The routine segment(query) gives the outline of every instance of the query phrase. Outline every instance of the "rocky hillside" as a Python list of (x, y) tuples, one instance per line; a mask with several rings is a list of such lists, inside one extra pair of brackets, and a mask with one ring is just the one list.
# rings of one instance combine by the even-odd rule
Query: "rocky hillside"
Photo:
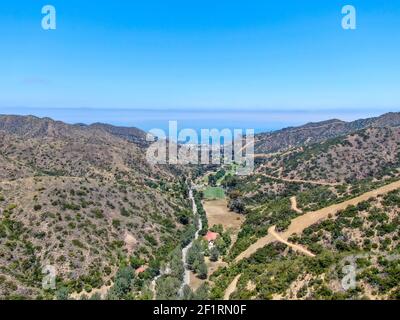
[(341, 182), (346, 182), (350, 183), (358, 180), (370, 178), (379, 179), (386, 175), (391, 175), (395, 173), (400, 164), (400, 127), (372, 127), (367, 129), (361, 130), (343, 137), (332, 139), (319, 143), (303, 147), (299, 150), (274, 157), (272, 160), (264, 162), (265, 171), (282, 178), (293, 179), (298, 179), (315, 181), (324, 181), (332, 183)]
[(287, 128), (270, 133), (264, 133), (256, 135), (255, 149), (256, 153), (268, 153), (280, 151), (291, 148), (321, 142), (333, 138), (346, 135), (365, 128), (372, 127), (395, 127), (400, 126), (400, 113), (388, 113), (378, 117), (357, 120), (352, 122), (347, 122), (335, 119), (316, 123), (310, 123), (303, 126)]
[(191, 211), (186, 195), (185, 173), (177, 168), (150, 165), (145, 159), (144, 132), (137, 129), (127, 129), (97, 124), (91, 126), (71, 125), (45, 118), (10, 116), (0, 116), (0, 297), (38, 297), (44, 294), (41, 290), (42, 266), (51, 265), (56, 267), (59, 281), (78, 293), (83, 288), (100, 287), (113, 277), (118, 266), (133, 253), (145, 263), (160, 259), (157, 255), (176, 246), (185, 230), (178, 217)]
[[(211, 294), (212, 298), (222, 298), (227, 291), (233, 299), (399, 299), (399, 235), (400, 225), (399, 214), (400, 198), (398, 189), (381, 194), (376, 191), (391, 184), (397, 184), (400, 177), (400, 137), (399, 114), (393, 113), (376, 118), (356, 121), (351, 123), (333, 120), (258, 136), (258, 146), (266, 148), (258, 151), (255, 172), (247, 177), (226, 176), (221, 183), (226, 189), (231, 209), (244, 215), (245, 219), (237, 238), (228, 255), (229, 267), (214, 274), (211, 279), (215, 284)], [(344, 284), (349, 266), (355, 267), (355, 284), (349, 289)], [(329, 212), (331, 207), (340, 204), (344, 206), (334, 215), (318, 216), (319, 212)], [(362, 202), (348, 203), (361, 196), (366, 196)], [(264, 145), (260, 143), (260, 137), (266, 137)], [(287, 231), (290, 235), (289, 239), (283, 238)]]

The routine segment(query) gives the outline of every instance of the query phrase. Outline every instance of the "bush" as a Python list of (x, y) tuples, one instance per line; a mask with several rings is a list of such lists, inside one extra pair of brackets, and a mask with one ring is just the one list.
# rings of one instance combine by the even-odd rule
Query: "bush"
[(207, 277), (208, 272), (206, 264), (203, 262), (199, 264), (197, 270), (198, 277), (201, 279), (206, 279)]
[(218, 262), (219, 256), (219, 251), (217, 247), (215, 245), (210, 251), (210, 261), (216, 262), (217, 260)]
[(132, 268), (136, 269), (143, 265), (145, 262), (144, 260), (138, 257), (134, 256), (133, 255), (130, 259), (130, 264)]

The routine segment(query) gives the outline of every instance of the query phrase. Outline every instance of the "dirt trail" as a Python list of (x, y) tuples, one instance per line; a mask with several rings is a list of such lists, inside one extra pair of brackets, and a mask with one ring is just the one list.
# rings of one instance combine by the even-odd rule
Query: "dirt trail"
[(310, 257), (315, 257), (315, 254), (314, 254), (305, 248), (300, 245), (294, 244), (287, 241), (287, 239), (284, 239), (282, 235), (277, 232), (276, 233), (275, 226), (273, 226), (269, 228), (268, 233), (269, 234), (273, 236), (276, 240), (290, 247), (295, 251), (300, 252)]
[(224, 294), (224, 300), (229, 300), (230, 296), (236, 289), (237, 284), (239, 279), (241, 275), (239, 273), (230, 284), (226, 290)]
[[(249, 257), (259, 249), (270, 243), (277, 241), (284, 243), (292, 248), (314, 258), (315, 255), (306, 249), (298, 245), (290, 243), (287, 240), (290, 236), (297, 233), (298, 234), (308, 227), (316, 223), (329, 217), (329, 215), (335, 215), (340, 211), (345, 209), (350, 205), (356, 205), (361, 202), (366, 201), (372, 197), (376, 197), (380, 195), (383, 195), (400, 188), (400, 180), (371, 191), (349, 200), (312, 212), (303, 215), (293, 219), (287, 231), (283, 233), (279, 234), (275, 231), (275, 225), (268, 229), (268, 235), (260, 239), (239, 255), (235, 260), (236, 262)], [(236, 290), (237, 283), (241, 275), (238, 275), (229, 285), (224, 294), (224, 299), (228, 300), (230, 295)]]
[[(346, 209), (350, 205), (355, 205), (370, 198), (385, 194), (400, 188), (400, 181), (397, 181), (379, 188), (338, 204), (335, 204), (319, 210), (307, 213), (292, 220), (290, 225), (286, 231), (280, 235), (283, 239), (287, 239), (294, 234), (300, 234), (303, 230), (316, 223), (327, 218), (330, 215), (336, 215), (340, 211)], [(277, 240), (270, 234), (260, 239), (249, 247), (238, 256), (235, 260), (237, 262), (245, 258), (249, 257), (259, 249), (270, 243), (271, 243)]]
[(302, 210), (297, 207), (297, 200), (296, 196), (294, 196), (290, 198), (291, 204), (291, 206), (292, 210), (296, 211), (298, 213), (302, 214), (303, 212)]
[(289, 182), (294, 183), (300, 183), (317, 185), (328, 186), (338, 186), (342, 184), (338, 183), (332, 183), (320, 181), (313, 181), (297, 179), (291, 179), (287, 178), (277, 177), (263, 173), (262, 175), (266, 176), (265, 177), (279, 181)]

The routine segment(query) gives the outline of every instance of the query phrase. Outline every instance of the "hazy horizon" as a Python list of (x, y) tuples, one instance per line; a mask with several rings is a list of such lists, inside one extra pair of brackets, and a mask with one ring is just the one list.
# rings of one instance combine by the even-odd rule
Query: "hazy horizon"
[(395, 112), (400, 110), (394, 108), (382, 110), (374, 109), (366, 110), (348, 109), (318, 110), (267, 110), (255, 109), (251, 110), (227, 109), (202, 110), (198, 109), (169, 109), (137, 109), (115, 108), (30, 108), (26, 107), (14, 108), (0, 108), (0, 114), (17, 115), (31, 115), (41, 117), (46, 117), (72, 124), (82, 123), (89, 124), (100, 122), (118, 126), (135, 127), (147, 131), (156, 128), (168, 130), (168, 121), (178, 121), (178, 128), (192, 128), (196, 130), (217, 128), (242, 129), (254, 129), (256, 133), (273, 131), (292, 126), (297, 126), (312, 122), (316, 122), (334, 119), (349, 121), (378, 116), (388, 112)]

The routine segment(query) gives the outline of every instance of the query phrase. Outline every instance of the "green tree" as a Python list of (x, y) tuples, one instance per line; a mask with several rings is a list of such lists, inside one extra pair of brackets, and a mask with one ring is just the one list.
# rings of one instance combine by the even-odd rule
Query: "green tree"
[(194, 294), (194, 300), (208, 300), (209, 298), (209, 287), (208, 283), (203, 283), (196, 291)]
[(171, 276), (173, 276), (181, 280), (183, 280), (184, 268), (182, 261), (182, 252), (180, 247), (178, 247), (174, 249), (175, 250), (171, 253), (170, 262)]
[(143, 265), (145, 263), (144, 260), (139, 258), (140, 257), (132, 256), (130, 259), (130, 264), (132, 268), (136, 269)]
[(193, 270), (195, 269), (194, 265), (196, 264), (196, 261), (200, 259), (201, 253), (201, 245), (199, 241), (194, 241), (192, 246), (191, 247), (188, 251), (187, 257), (187, 261), (186, 261), (190, 269)]
[(69, 292), (68, 288), (64, 287), (62, 287), (56, 291), (55, 296), (56, 294), (56, 299), (59, 300), (69, 300)]
[(216, 262), (217, 260), (218, 262), (219, 256), (219, 251), (217, 247), (215, 246), (213, 246), (210, 251), (210, 261)]
[(119, 269), (115, 277), (114, 284), (109, 291), (107, 299), (112, 300), (118, 300), (127, 299), (131, 298), (130, 295), (134, 278), (134, 269), (129, 266), (125, 267)]
[(157, 282), (156, 290), (157, 294), (157, 299), (160, 300), (176, 300), (178, 297), (178, 293), (181, 285), (181, 281), (179, 279), (169, 276), (164, 276), (160, 278), (159, 278)]
[(198, 276), (201, 279), (206, 279), (208, 274), (207, 266), (206, 265), (204, 261), (200, 263), (197, 270)]
[(191, 300), (195, 297), (194, 296), (192, 289), (187, 285), (186, 284), (183, 288), (183, 294), (182, 299), (185, 300)]

